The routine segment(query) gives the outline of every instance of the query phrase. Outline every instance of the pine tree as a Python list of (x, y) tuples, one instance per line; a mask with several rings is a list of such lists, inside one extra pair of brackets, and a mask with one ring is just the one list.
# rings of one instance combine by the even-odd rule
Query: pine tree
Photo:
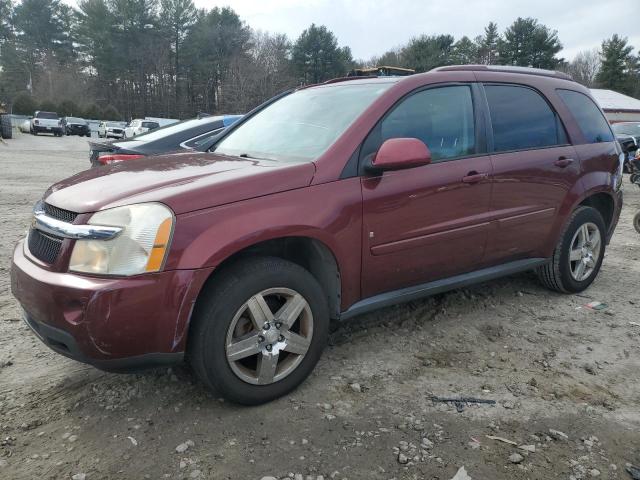
[(597, 83), (599, 87), (626, 93), (632, 93), (633, 89), (631, 84), (634, 78), (634, 68), (637, 64), (637, 59), (632, 56), (633, 47), (629, 45), (627, 39), (614, 34), (611, 38), (603, 41), (600, 53), (601, 57), (601, 65), (600, 70), (596, 78)]
[(498, 60), (498, 44), (500, 37), (497, 24), (494, 22), (490, 22), (484, 30), (484, 35), (478, 38), (479, 52), (479, 63), (490, 65), (496, 64)]
[(556, 32), (541, 24), (534, 18), (518, 18), (505, 32), (503, 38), (498, 42), (499, 64), (549, 69), (553, 69), (562, 63), (562, 59), (556, 58), (556, 54), (563, 48), (559, 40)]

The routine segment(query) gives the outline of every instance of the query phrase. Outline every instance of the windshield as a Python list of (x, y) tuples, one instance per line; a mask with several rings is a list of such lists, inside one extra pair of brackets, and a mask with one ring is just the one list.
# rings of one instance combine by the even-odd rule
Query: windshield
[(67, 117), (66, 119), (67, 123), (86, 123), (85, 120), (79, 118), (73, 117)]
[(121, 122), (107, 122), (106, 125), (108, 127), (114, 127), (121, 128), (123, 127), (123, 123)]
[(214, 151), (218, 154), (283, 161), (312, 161), (324, 153), (364, 110), (380, 95), (391, 86), (393, 82), (360, 83), (355, 81), (344, 83), (307, 88), (290, 94), (278, 100), (250, 118), (233, 131), (217, 145)]
[(617, 134), (636, 135), (640, 135), (640, 122), (636, 123), (627, 123), (613, 124), (612, 127), (613, 131)]
[[(136, 141), (141, 141), (148, 142), (153, 141), (200, 126), (204, 126), (210, 124), (214, 124), (217, 120), (221, 121), (223, 117), (206, 117), (199, 119), (192, 119), (170, 124), (160, 128), (156, 128), (145, 133), (135, 137)], [(147, 127), (146, 122), (143, 122), (143, 126)]]

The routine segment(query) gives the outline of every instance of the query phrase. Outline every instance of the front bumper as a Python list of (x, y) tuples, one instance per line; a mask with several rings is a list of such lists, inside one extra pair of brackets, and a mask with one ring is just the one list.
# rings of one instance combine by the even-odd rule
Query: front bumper
[(190, 315), (199, 291), (212, 269), (170, 271), (124, 278), (101, 278), (51, 271), (33, 263), (24, 253), (24, 242), (19, 242), (14, 252), (11, 273), (11, 289), (25, 311), (25, 321), (42, 341), (58, 353), (105, 370), (126, 370), (177, 363), (183, 360)]
[(63, 129), (62, 127), (53, 127), (39, 126), (35, 125), (31, 128), (37, 133), (60, 133), (64, 130)]
[(75, 126), (67, 126), (66, 130), (69, 135), (78, 135), (83, 136), (88, 135), (90, 131), (88, 127), (78, 126), (73, 125)]

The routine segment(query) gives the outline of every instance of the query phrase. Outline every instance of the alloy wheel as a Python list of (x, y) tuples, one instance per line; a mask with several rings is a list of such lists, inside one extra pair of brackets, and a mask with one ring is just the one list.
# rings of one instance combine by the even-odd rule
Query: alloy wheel
[(227, 360), (234, 374), (247, 383), (258, 385), (268, 385), (281, 380), (292, 373), (301, 363), (310, 347), (313, 333), (313, 316), (309, 304), (301, 294), (289, 288), (270, 288), (254, 295), (241, 306), (234, 316), (227, 331), (225, 347)]
[(581, 282), (589, 278), (595, 269), (598, 263), (602, 249), (602, 241), (600, 231), (594, 223), (589, 222), (580, 226), (574, 235), (571, 244), (569, 256), (570, 270), (574, 280)]

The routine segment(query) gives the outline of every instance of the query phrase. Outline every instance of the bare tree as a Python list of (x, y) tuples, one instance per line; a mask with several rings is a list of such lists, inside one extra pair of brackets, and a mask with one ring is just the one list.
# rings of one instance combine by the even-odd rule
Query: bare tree
[(596, 77), (600, 69), (601, 63), (600, 55), (597, 49), (593, 49), (579, 52), (572, 61), (567, 64), (565, 68), (566, 72), (570, 74), (576, 81), (588, 87), (593, 87), (596, 83)]
[(274, 34), (258, 31), (252, 31), (250, 42), (251, 46), (247, 51), (233, 57), (226, 75), (222, 83), (223, 92), (221, 106), (223, 111), (232, 112), (246, 112), (278, 93), (296, 85), (296, 80), (291, 68), (290, 59), (291, 43), (284, 34)]

